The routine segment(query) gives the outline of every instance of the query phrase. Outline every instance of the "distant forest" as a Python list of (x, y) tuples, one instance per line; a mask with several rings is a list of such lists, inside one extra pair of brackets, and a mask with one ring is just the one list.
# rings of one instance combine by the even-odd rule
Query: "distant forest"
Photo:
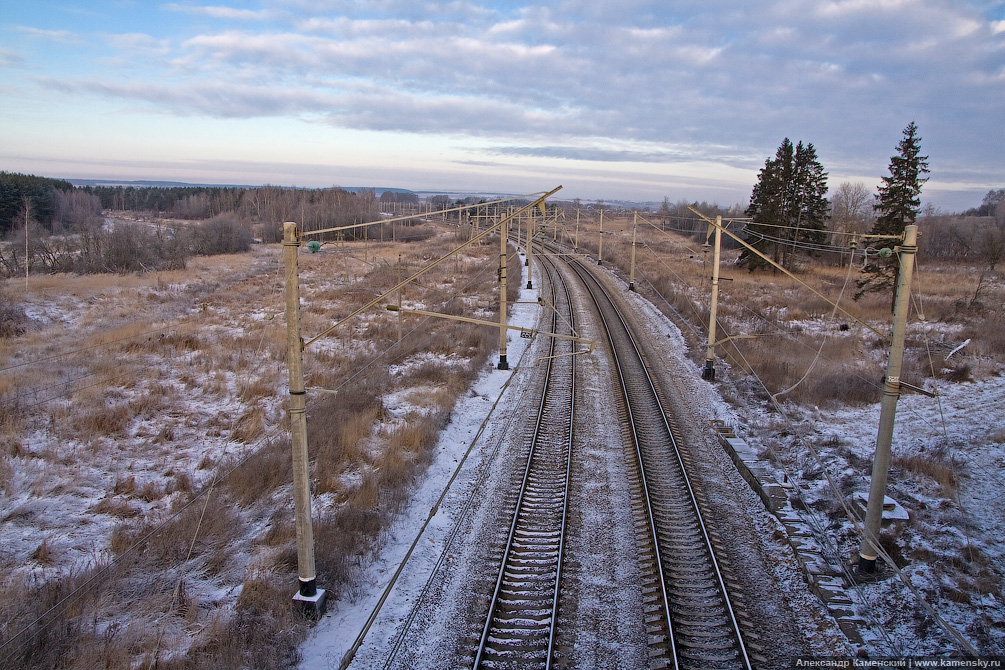
[[(281, 239), (281, 221), (296, 220), (307, 231), (379, 220), (381, 207), (390, 202), (418, 204), (415, 193), (387, 191), (379, 200), (371, 189), (353, 193), (339, 188), (309, 189), (269, 186), (257, 188), (191, 187), (74, 186), (67, 181), (0, 171), (0, 274), (7, 276), (23, 275), (26, 269), (30, 272), (130, 272), (183, 267), (190, 256), (246, 251), (255, 238), (271, 243)], [(114, 213), (128, 211), (136, 221), (124, 221)], [(371, 230), (370, 237), (380, 236), (380, 230)]]
[[(443, 209), (458, 204), (445, 195), (432, 196), (424, 203), (411, 191), (386, 190), (378, 197), (372, 188), (352, 192), (338, 187), (311, 189), (265, 185), (257, 188), (202, 186), (73, 186), (69, 181), (0, 171), (0, 275), (12, 276), (29, 272), (128, 272), (183, 266), (190, 256), (247, 250), (255, 238), (265, 242), (280, 241), (282, 221), (297, 221), (304, 230), (317, 230), (380, 220), (382, 211), (407, 212), (409, 208)], [(945, 214), (929, 208), (917, 219), (924, 235), (923, 254), (930, 257), (975, 262), (995, 268), (1005, 242), (1005, 189), (990, 190), (980, 205), (960, 214)], [(842, 184), (832, 193), (826, 228), (835, 231), (865, 231), (872, 225), (872, 197), (861, 184)], [(703, 236), (706, 225), (688, 208), (692, 206), (708, 216), (736, 216), (735, 212), (704, 203), (670, 202), (666, 198), (655, 214), (668, 230)], [(559, 204), (568, 212), (619, 209), (600, 202), (581, 204), (578, 200)], [(386, 232), (377, 224), (364, 233), (345, 233), (346, 238), (365, 235), (378, 239)], [(125, 212), (148, 221), (122, 221), (114, 212)], [(424, 232), (414, 227), (407, 237), (421, 240)]]
[(331, 227), (376, 220), (381, 202), (419, 202), (415, 193), (386, 191), (382, 200), (378, 200), (371, 189), (353, 193), (336, 187), (324, 189), (306, 189), (272, 186), (249, 188), (198, 186), (182, 187), (86, 186), (75, 187), (67, 181), (0, 171), (0, 237), (33, 221), (54, 234), (68, 232), (88, 217), (100, 216), (102, 210), (129, 211), (147, 215), (199, 221), (230, 212), (245, 223), (264, 223), (298, 219), (307, 228)]

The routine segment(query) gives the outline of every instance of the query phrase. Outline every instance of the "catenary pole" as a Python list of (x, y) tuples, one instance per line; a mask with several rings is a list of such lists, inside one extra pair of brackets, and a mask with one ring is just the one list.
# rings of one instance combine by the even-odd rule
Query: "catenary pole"
[(638, 213), (635, 211), (633, 222), (633, 233), (631, 251), (631, 257), (630, 270), (629, 285), (628, 287), (629, 291), (635, 291), (634, 281), (636, 256), (636, 241), (637, 229)]
[(605, 209), (601, 208), (599, 221), (600, 225), (599, 243), (598, 250), (598, 266), (602, 265), (603, 239), (603, 228), (604, 210)]
[(536, 234), (535, 215), (533, 207), (529, 212), (530, 216), (526, 239), (526, 264), (528, 268), (528, 280), (526, 286), (527, 289), (533, 289), (533, 284), (532, 280), (533, 272), (533, 243)]
[(507, 333), (505, 327), (507, 323), (507, 270), (508, 220), (504, 220), (500, 226), (500, 266), (499, 270), (500, 284), (499, 304), (500, 324), (500, 352), (498, 370), (508, 370), (507, 353)]
[(316, 579), (309, 484), (308, 457), (306, 425), (306, 393), (304, 383), (302, 355), (303, 351), (300, 323), (299, 271), (297, 254), (300, 242), (296, 223), (288, 222), (283, 224), (284, 230), (283, 244), (289, 377), (289, 417), (291, 428), (293, 475), (293, 490), (299, 586), (293, 600), (309, 615), (319, 617), (325, 611), (325, 590), (317, 588)]
[(900, 380), (914, 260), (917, 249), (917, 225), (907, 225), (905, 229), (904, 239), (898, 250), (900, 268), (896, 290), (892, 338), (881, 403), (881, 413), (872, 473), (864, 533), (860, 547), (859, 572), (874, 573), (878, 551), (878, 540), (881, 528), (882, 512), (885, 497), (896, 409), (900, 393)]
[(714, 348), (716, 332), (717, 307), (718, 295), (719, 272), (721, 241), (721, 216), (717, 216), (715, 225), (714, 238), (712, 288), (710, 306), (710, 313), (705, 365), (701, 375), (702, 379), (711, 381), (715, 379), (714, 358)]

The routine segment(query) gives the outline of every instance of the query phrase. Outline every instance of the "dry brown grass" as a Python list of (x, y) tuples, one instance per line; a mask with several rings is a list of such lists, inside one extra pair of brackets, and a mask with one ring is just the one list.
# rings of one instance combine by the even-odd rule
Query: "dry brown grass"
[(22, 305), (17, 302), (0, 286), (0, 339), (8, 339), (17, 337), (21, 335), (27, 330), (28, 320)]
[(951, 496), (956, 488), (958, 480), (956, 473), (958, 467), (946, 454), (934, 453), (930, 454), (917, 453), (908, 455), (902, 455), (894, 454), (891, 459), (891, 465), (902, 468), (910, 472), (926, 476), (938, 484), (945, 496)]
[[(85, 373), (90, 387), (69, 388), (65, 399), (34, 415), (23, 412), (13, 395), (14, 419), (0, 418), (0, 433), (14, 440), (6, 451), (17, 456), (24, 429), (46, 422), (53, 439), (78, 440), (92, 446), (72, 453), (75, 458), (114, 458), (120, 475), (90, 512), (119, 520), (104, 545), (124, 560), (112, 575), (103, 577), (102, 596), (61, 617), (43, 651), (33, 646), (22, 667), (59, 667), (70, 658), (105, 667), (278, 667), (291, 664), (306, 626), (292, 616), (289, 601), (297, 577), (292, 511), (275, 509), (275, 500), (287, 497), (292, 477), (288, 439), (261, 443), (263, 431), (275, 429), (286, 379), (281, 284), (275, 262), (261, 275), (240, 276), (249, 267), (249, 257), (195, 259), (188, 270), (149, 276), (84, 277), (77, 285), (65, 278), (41, 279), (32, 290), (75, 295), (81, 308), (75, 333), (26, 333), (22, 352), (0, 346), (0, 362), (60, 356), (44, 370), (56, 382)], [(404, 319), (405, 340), (397, 343), (397, 318), (376, 308), (306, 352), (308, 384), (339, 390), (337, 396), (311, 396), (308, 434), (318, 492), (331, 491), (342, 504), (321, 514), (314, 527), (319, 578), (335, 597), (357, 587), (361, 567), (379, 543), (382, 530), (408, 497), (410, 484), (425, 465), (458, 394), (497, 344), (497, 334), (487, 328), (465, 327), (439, 319)], [(307, 338), (456, 244), (453, 230), (418, 244), (345, 244), (351, 258), (328, 253), (302, 257), (304, 303), (322, 306), (303, 321)], [(463, 293), (482, 309), (495, 309), (493, 267), (498, 247), (486, 244), (434, 271), (407, 289), (405, 297), (454, 314), (468, 309), (452, 297)], [(425, 416), (411, 418), (406, 427), (388, 419), (381, 399), (386, 393), (407, 391), (410, 384), (434, 389), (423, 397)], [(148, 539), (141, 541), (163, 518), (165, 495), (176, 510), (211, 477), (212, 467), (225, 476), (212, 494), (201, 526), (202, 499)], [(236, 613), (229, 617), (197, 594), (200, 581), (231, 587), (245, 578)], [(387, 366), (431, 350), (451, 352), (460, 365), (432, 366), (392, 379)], [(194, 411), (188, 401), (193, 391), (241, 409), (227, 415)], [(178, 454), (194, 435), (211, 446), (234, 440), (246, 446)], [(151, 651), (162, 626), (180, 648), (154, 659)], [(37, 368), (20, 376), (0, 376), (0, 389), (21, 390), (25, 379), (39, 377)], [(130, 448), (155, 470), (126, 470)], [(23, 584), (0, 588), (0, 602), (17, 596)], [(58, 564), (62, 555), (35, 548), (39, 557)], [(46, 448), (44, 457), (60, 464), (67, 456)], [(513, 252), (509, 273), (518, 278), (520, 258)], [(265, 519), (270, 521), (257, 539), (247, 535)], [(128, 625), (96, 628), (110, 620), (130, 620)], [(516, 299), (520, 282), (510, 281), (510, 299)], [(181, 584), (173, 608), (168, 608), (174, 587)], [(61, 352), (90, 347), (71, 357)]]
[[(14, 393), (0, 392), (0, 463), (7, 463), (7, 457), (16, 457), (22, 455), (22, 438), (26, 424), (26, 415), (21, 409), (21, 404)], [(2, 477), (2, 471), (0, 471), (0, 477)], [(0, 485), (2, 485), (2, 479), (0, 479)]]
[(140, 509), (135, 505), (125, 500), (118, 497), (107, 497), (98, 502), (92, 509), (93, 513), (104, 514), (121, 519), (137, 517), (140, 513)]
[[(792, 338), (779, 334), (769, 333), (752, 340), (737, 340), (731, 345), (724, 347), (721, 353), (736, 369), (749, 373), (753, 370), (770, 393), (777, 393), (780, 399), (797, 398), (800, 402), (823, 406), (836, 403), (865, 404), (878, 401), (882, 388), (874, 365), (860, 355), (856, 342), (849, 338), (832, 337), (821, 343), (821, 337)], [(791, 388), (788, 393), (780, 393)]]
[(240, 506), (246, 507), (254, 503), (265, 493), (292, 482), (292, 471), (291, 448), (288, 439), (276, 439), (268, 442), (256, 451), (238, 467), (238, 463), (225, 464), (221, 470), (229, 473), (223, 485)]
[(250, 403), (262, 398), (274, 397), (277, 393), (277, 389), (267, 381), (263, 379), (245, 379), (238, 383), (238, 398), (243, 402)]
[[(785, 274), (760, 271), (753, 273), (731, 266), (739, 251), (723, 250), (718, 321), (727, 335), (758, 334), (756, 340), (739, 340), (720, 347), (716, 353), (726, 359), (741, 376), (756, 374), (772, 394), (787, 389), (809, 371), (805, 381), (783, 396), (786, 400), (807, 405), (825, 405), (836, 402), (869, 403), (877, 399), (886, 345), (842, 312), (830, 317), (834, 307)], [(914, 289), (914, 306), (920, 307), (929, 324), (962, 325), (962, 330), (950, 337), (955, 344), (969, 337), (973, 341), (967, 352), (951, 365), (947, 377), (959, 381), (995, 373), (1005, 361), (1005, 318), (1001, 310), (964, 306), (976, 287), (976, 274), (972, 269), (951, 266), (927, 267), (922, 263)], [(691, 238), (640, 226), (636, 259), (639, 290), (670, 315), (685, 319), (699, 333), (707, 327), (712, 259)], [(812, 260), (802, 263), (797, 273), (798, 278), (833, 301), (839, 298), (842, 307), (881, 332), (889, 332), (891, 296), (869, 293), (857, 302), (851, 300), (859, 273)], [(630, 219), (605, 217), (604, 264), (617, 267), (626, 277), (629, 271), (631, 230)], [(942, 327), (916, 328), (909, 340), (902, 377), (917, 384), (932, 374), (925, 335)], [(583, 217), (579, 245), (597, 254), (597, 221)], [(848, 323), (849, 331), (833, 335), (816, 364), (809, 368), (820, 342), (819, 328), (835, 329)], [(987, 289), (987, 303), (1000, 304), (1005, 298), (1000, 289)], [(703, 357), (702, 337), (691, 335), (695, 361)], [(937, 358), (935, 374), (941, 374), (942, 360)]]
[(52, 564), (54, 557), (53, 553), (46, 539), (43, 539), (31, 556), (31, 558), (41, 565), (48, 565)]
[(73, 416), (71, 420), (72, 427), (84, 442), (95, 437), (125, 437), (133, 417), (128, 404), (118, 403), (111, 403), (93, 408)]
[(266, 429), (265, 422), (265, 410), (260, 406), (256, 406), (241, 414), (234, 422), (232, 434), (232, 438), (237, 441), (246, 444), (250, 444), (256, 441), (264, 434)]

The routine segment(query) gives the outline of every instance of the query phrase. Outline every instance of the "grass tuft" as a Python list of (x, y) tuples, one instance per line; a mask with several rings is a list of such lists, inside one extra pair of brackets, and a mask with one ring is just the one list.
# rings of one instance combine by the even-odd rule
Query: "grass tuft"
[(955, 471), (955, 465), (947, 456), (936, 453), (928, 454), (922, 452), (908, 455), (900, 455), (894, 454), (891, 459), (891, 464), (916, 474), (923, 475), (935, 481), (947, 497), (951, 496), (954, 492), (958, 483)]

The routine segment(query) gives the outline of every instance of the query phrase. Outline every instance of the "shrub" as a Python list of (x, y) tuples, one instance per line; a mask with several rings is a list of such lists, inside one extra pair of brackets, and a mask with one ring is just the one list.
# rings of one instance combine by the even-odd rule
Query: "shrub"
[(123, 273), (184, 268), (187, 255), (181, 231), (176, 227), (166, 227), (156, 228), (139, 224), (127, 224), (119, 223), (106, 235), (101, 256), (101, 268), (88, 267), (83, 269), (84, 273), (101, 271)]
[(218, 215), (207, 221), (198, 225), (193, 231), (193, 252), (198, 255), (211, 255), (246, 252), (250, 249), (253, 237), (249, 229), (242, 225), (234, 213), (228, 212)]
[(15, 301), (0, 287), (0, 338), (10, 338), (22, 335), (26, 331), (28, 323), (28, 319), (25, 313), (23, 306)]
[(435, 236), (435, 230), (426, 227), (412, 226), (404, 226), (398, 228), (395, 235), (397, 241), (406, 243), (415, 242), (419, 242), (427, 240)]

